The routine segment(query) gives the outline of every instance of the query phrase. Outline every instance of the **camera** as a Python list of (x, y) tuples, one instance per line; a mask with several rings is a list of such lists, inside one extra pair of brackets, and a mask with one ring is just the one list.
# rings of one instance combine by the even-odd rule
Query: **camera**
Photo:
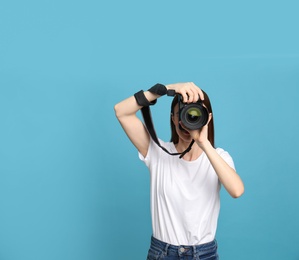
[(208, 110), (203, 106), (203, 101), (199, 100), (195, 103), (190, 103), (188, 104), (183, 102), (183, 99), (181, 95), (178, 95), (179, 116), (179, 121), (183, 122), (182, 123), (187, 129), (194, 130), (202, 128), (203, 126), (207, 124), (209, 116)]

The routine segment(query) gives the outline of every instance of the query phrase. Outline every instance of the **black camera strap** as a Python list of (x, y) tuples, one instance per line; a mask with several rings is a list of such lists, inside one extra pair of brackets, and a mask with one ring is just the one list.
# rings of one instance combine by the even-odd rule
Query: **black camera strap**
[(150, 108), (149, 106), (145, 106), (141, 108), (142, 115), (147, 129), (150, 135), (157, 145), (164, 151), (170, 155), (180, 155), (179, 159), (180, 158), (182, 158), (186, 153), (190, 151), (193, 144), (194, 144), (194, 140), (193, 139), (189, 146), (184, 152), (180, 153), (170, 153), (165, 147), (161, 146), (161, 145), (157, 137), (152, 120)]

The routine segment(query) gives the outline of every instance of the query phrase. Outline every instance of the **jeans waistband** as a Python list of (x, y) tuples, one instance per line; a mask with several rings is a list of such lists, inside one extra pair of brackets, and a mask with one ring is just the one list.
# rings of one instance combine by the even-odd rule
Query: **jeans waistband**
[(177, 255), (181, 256), (183, 255), (188, 256), (188, 255), (192, 256), (199, 255), (203, 255), (207, 253), (217, 253), (217, 241), (214, 239), (213, 241), (206, 243), (203, 244), (190, 246), (186, 245), (182, 245), (178, 246), (169, 244), (164, 242), (157, 239), (152, 236), (151, 239), (151, 247), (162, 250), (164, 251), (166, 255)]

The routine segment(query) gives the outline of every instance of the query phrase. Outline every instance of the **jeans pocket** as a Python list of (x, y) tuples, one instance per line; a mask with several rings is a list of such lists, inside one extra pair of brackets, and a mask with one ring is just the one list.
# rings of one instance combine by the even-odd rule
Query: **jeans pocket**
[(216, 254), (214, 253), (210, 254), (209, 254), (198, 256), (197, 256), (196, 260), (219, 260), (219, 257), (217, 253)]
[(161, 250), (150, 248), (148, 252), (147, 260), (162, 260), (163, 258), (163, 251)]

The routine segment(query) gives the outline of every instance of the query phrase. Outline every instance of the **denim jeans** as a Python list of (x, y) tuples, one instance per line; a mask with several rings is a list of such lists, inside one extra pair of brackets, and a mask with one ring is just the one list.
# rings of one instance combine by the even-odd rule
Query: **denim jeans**
[(218, 260), (219, 258), (217, 251), (217, 241), (215, 240), (211, 242), (199, 245), (193, 246), (175, 246), (161, 241), (153, 237), (152, 236), (150, 248), (148, 252), (147, 260)]

